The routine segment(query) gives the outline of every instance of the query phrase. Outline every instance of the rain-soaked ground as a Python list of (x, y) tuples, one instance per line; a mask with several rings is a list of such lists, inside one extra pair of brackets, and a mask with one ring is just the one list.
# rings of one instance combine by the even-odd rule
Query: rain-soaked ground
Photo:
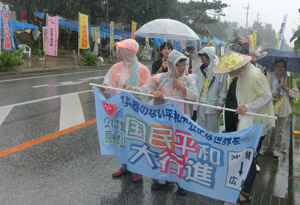
[[(111, 178), (111, 173), (120, 166), (112, 156), (100, 156), (96, 125), (90, 125), (48, 141), (9, 155), (0, 157), (0, 204), (120, 204), (176, 204), (223, 204), (223, 202), (189, 192), (186, 196), (178, 196), (174, 193), (178, 187), (173, 184), (158, 192), (151, 192), (152, 179), (145, 177), (138, 183), (133, 183), (129, 174), (117, 179)], [(256, 205), (275, 204), (290, 204), (284, 199), (288, 196), (289, 153), (282, 153), (278, 159), (272, 156), (271, 150), (264, 155), (259, 157), (259, 163), (261, 171), (257, 174), (253, 189), (253, 199), (252, 204)], [(17, 130), (21, 127), (28, 136), (38, 136), (41, 128), (47, 131), (58, 128), (57, 121), (59, 121), (60, 99), (50, 99), (51, 103), (43, 102), (14, 108), (0, 129), (0, 138), (8, 137), (6, 142), (10, 142), (20, 135)], [(79, 95), (86, 121), (95, 119), (93, 93), (84, 93)], [(74, 58), (59, 58), (47, 63), (49, 70), (74, 66)], [(34, 58), (29, 64), (28, 60), (21, 71), (42, 69), (43, 61)], [(299, 138), (295, 138), (294, 151), (295, 162), (294, 169), (300, 168), (300, 143)], [(31, 86), (36, 81), (23, 79), (21, 86)], [(24, 115), (21, 122), (17, 122), (20, 114), (29, 112), (33, 115), (29, 118)], [(28, 128), (28, 121), (36, 122), (37, 127)], [(293, 123), (300, 125), (300, 121), (297, 117)], [(300, 182), (299, 178), (295, 178), (295, 185)], [(45, 80), (37, 79), (43, 81), (36, 83), (45, 84)], [(269, 137), (274, 135), (274, 131), (269, 133)], [(20, 127), (13, 126), (16, 121)], [(64, 75), (65, 80), (71, 80)], [(146, 64), (150, 68), (151, 62)], [(290, 133), (288, 127), (286, 133)], [(37, 91), (31, 93), (37, 94)]]

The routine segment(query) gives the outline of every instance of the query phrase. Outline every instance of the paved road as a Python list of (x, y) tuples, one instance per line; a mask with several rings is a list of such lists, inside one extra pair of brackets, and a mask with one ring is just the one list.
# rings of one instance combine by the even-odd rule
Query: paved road
[[(223, 204), (223, 202), (192, 193), (182, 197), (174, 195), (177, 187), (173, 185), (159, 192), (151, 192), (150, 187), (153, 181), (145, 176), (140, 183), (132, 183), (130, 175), (126, 175), (120, 179), (111, 179), (111, 173), (120, 166), (115, 162), (113, 157), (100, 155), (95, 119), (94, 96), (88, 83), (101, 83), (106, 70), (103, 71), (77, 72), (36, 76), (4, 80), (0, 80), (0, 204), (145, 204)], [(254, 188), (257, 203), (252, 204), (266, 204), (261, 202), (270, 201), (274, 204), (282, 204), (287, 191), (288, 159), (282, 155), (278, 160), (273, 158), (269, 153), (259, 159), (262, 170), (258, 175)], [(71, 127), (78, 124), (82, 126)]]

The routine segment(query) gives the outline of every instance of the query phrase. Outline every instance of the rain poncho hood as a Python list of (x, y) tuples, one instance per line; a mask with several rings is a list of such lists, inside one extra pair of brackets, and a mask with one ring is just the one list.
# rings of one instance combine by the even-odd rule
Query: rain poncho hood
[[(165, 96), (168, 96), (173, 98), (189, 100), (190, 101), (196, 101), (198, 98), (198, 94), (197, 90), (195, 86), (195, 82), (186, 75), (188, 71), (189, 62), (188, 58), (181, 53), (175, 50), (173, 50), (168, 56), (167, 61), (168, 69), (168, 73), (160, 73), (153, 76), (150, 82), (146, 87), (148, 93), (154, 90), (163, 92)], [(179, 76), (176, 64), (182, 59), (186, 59), (186, 68), (184, 74), (181, 76)], [(179, 80), (187, 89), (186, 95), (180, 90), (176, 88), (173, 88), (173, 83), (175, 79)], [(191, 116), (192, 109), (192, 105), (185, 105), (184, 112), (189, 116)], [(155, 99), (153, 103), (155, 105), (157, 105), (165, 103), (165, 100), (161, 99)]]
[(125, 39), (125, 40), (118, 42), (115, 43), (116, 46), (120, 48), (124, 48), (128, 49), (132, 51), (136, 54), (138, 52), (139, 46), (139, 45), (135, 40), (131, 39)]
[(128, 80), (126, 86), (127, 87), (137, 86), (138, 74), (138, 60), (136, 54), (139, 48), (139, 46), (137, 42), (135, 40), (131, 39), (127, 39), (120, 42), (114, 44), (118, 47), (118, 48), (123, 60), (123, 71), (126, 73), (130, 66), (131, 68), (131, 69)]
[(215, 47), (211, 46), (210, 47), (206, 47), (202, 49), (197, 53), (198, 55), (201, 54), (206, 53), (208, 56), (210, 60), (210, 62), (207, 68), (207, 71), (212, 74), (213, 74), (213, 69), (218, 65), (219, 61), (218, 57), (216, 55), (216, 51)]
[[(136, 53), (139, 47), (138, 43), (134, 40), (130, 39), (125, 40), (117, 43), (115, 43), (122, 58), (122, 61), (113, 65), (106, 75), (103, 83), (112, 87), (120, 88), (124, 89), (130, 87), (141, 86), (149, 82), (151, 76), (149, 70), (143, 65), (139, 63), (137, 58)], [(112, 96), (119, 92), (111, 92)]]
[(186, 61), (186, 69), (183, 75), (184, 75), (188, 72), (189, 64), (189, 58), (184, 55), (181, 53), (175, 50), (174, 50), (168, 55), (167, 62), (168, 68), (168, 72), (171, 78), (176, 79), (180, 77), (178, 73), (178, 71), (176, 65), (181, 59), (185, 59)]

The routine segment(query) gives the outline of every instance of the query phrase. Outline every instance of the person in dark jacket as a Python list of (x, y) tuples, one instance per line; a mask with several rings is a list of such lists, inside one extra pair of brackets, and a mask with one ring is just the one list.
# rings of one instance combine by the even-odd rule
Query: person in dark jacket
[(192, 70), (192, 57), (191, 56), (194, 50), (194, 47), (192, 46), (187, 46), (186, 50), (184, 54), (185, 56), (189, 58), (189, 69), (188, 73), (191, 74), (192, 72), (191, 68)]
[(161, 58), (155, 61), (152, 65), (152, 70), (151, 75), (154, 75), (160, 73), (169, 71), (168, 70), (167, 64), (166, 62), (168, 55), (172, 52), (173, 48), (172, 44), (169, 42), (165, 42), (160, 45), (160, 56)]

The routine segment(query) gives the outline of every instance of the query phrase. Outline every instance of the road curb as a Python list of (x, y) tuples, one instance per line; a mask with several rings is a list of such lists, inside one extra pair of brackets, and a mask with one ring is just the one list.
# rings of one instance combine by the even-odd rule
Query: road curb
[(289, 184), (289, 204), (291, 204), (295, 205), (300, 204), (300, 160), (299, 155), (300, 157), (300, 151), (299, 147), (300, 143), (300, 137), (293, 134), (294, 129), (296, 129), (296, 128), (300, 121), (299, 122), (299, 118), (295, 115), (293, 115), (292, 119), (290, 147), (290, 153), (291, 151), (290, 158), (290, 164), (289, 169), (290, 167), (289, 179), (290, 183)]

